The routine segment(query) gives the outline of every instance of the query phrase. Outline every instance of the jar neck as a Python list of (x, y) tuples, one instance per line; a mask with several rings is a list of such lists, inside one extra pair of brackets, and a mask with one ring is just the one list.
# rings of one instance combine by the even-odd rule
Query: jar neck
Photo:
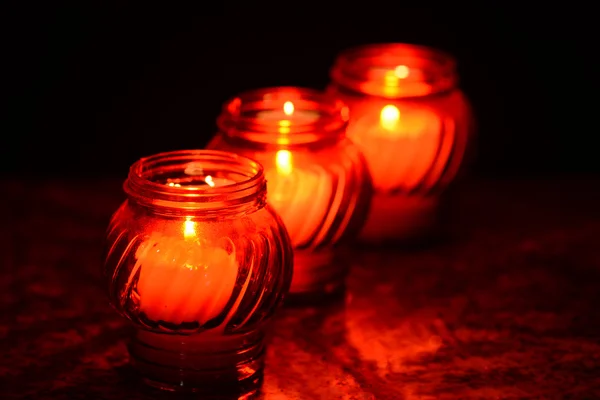
[(347, 50), (338, 56), (330, 73), (332, 80), (341, 87), (358, 93), (393, 99), (398, 98), (419, 97), (443, 93), (456, 87), (458, 82), (456, 71), (456, 64), (453, 57), (441, 51), (427, 47), (400, 43), (390, 43), (361, 46)]
[(218, 119), (217, 123), (220, 130), (228, 141), (240, 141), (250, 145), (285, 147), (299, 147), (340, 141), (345, 137), (349, 114), (348, 109), (340, 100), (335, 99), (315, 90), (295, 87), (276, 87), (245, 92), (226, 102)]
[(124, 184), (124, 189), (130, 200), (149, 209), (154, 213), (179, 216), (183, 215), (203, 219), (217, 219), (234, 214), (254, 212), (266, 205), (266, 182), (261, 165), (251, 159), (227, 152), (207, 150), (184, 150), (162, 153), (143, 158), (132, 165), (127, 179)]

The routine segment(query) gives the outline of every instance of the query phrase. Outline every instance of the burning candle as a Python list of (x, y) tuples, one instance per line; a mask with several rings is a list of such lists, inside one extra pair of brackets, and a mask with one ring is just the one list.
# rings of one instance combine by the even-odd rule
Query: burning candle
[(140, 309), (148, 319), (155, 321), (164, 321), (176, 325), (186, 322), (197, 322), (202, 325), (221, 314), (232, 295), (238, 273), (238, 265), (235, 252), (230, 254), (224, 249), (204, 245), (197, 234), (197, 223), (188, 218), (182, 225), (180, 235), (170, 237), (154, 231), (140, 246), (136, 252), (137, 264), (133, 271), (140, 271), (137, 286)]
[[(140, 310), (151, 320), (179, 324), (186, 322), (197, 322), (201, 325), (216, 317), (222, 312), (230, 298), (235, 285), (238, 269), (235, 252), (229, 254), (224, 249), (206, 246), (198, 235), (198, 224), (189, 217), (184, 222), (176, 235), (171, 236), (155, 231), (141, 244), (136, 252), (137, 263), (134, 271), (140, 270), (137, 286), (139, 296)], [(206, 175), (201, 182), (211, 187), (227, 186), (236, 183), (232, 180)], [(204, 174), (203, 169), (192, 163), (186, 168), (185, 173), (188, 178)], [(172, 187), (182, 187), (181, 181), (169, 180), (167, 184)]]
[[(351, 124), (349, 128), (349, 135), (362, 149), (370, 168), (375, 189), (386, 192), (396, 189), (410, 191), (422, 182), (436, 161), (436, 157), (444, 156), (437, 151), (440, 147), (442, 128), (440, 118), (435, 114), (425, 109), (407, 107), (400, 110), (396, 105), (388, 104), (379, 109), (379, 112), (366, 112), (364, 117)], [(377, 120), (373, 121), (373, 116), (377, 116)]]
[(405, 239), (425, 236), (435, 223), (438, 198), (418, 195), (406, 195), (418, 191), (427, 191), (438, 182), (452, 151), (452, 147), (445, 144), (452, 143), (452, 132), (444, 133), (441, 119), (437, 114), (423, 107), (413, 107), (378, 102), (371, 104), (364, 104), (359, 109), (362, 116), (349, 124), (348, 133), (352, 140), (359, 145), (368, 163), (376, 193), (372, 200), (369, 216), (360, 237), (370, 242), (389, 237)]
[(104, 271), (106, 275), (111, 302), (118, 311), (136, 326), (136, 332), (128, 347), (131, 361), (146, 383), (154, 387), (171, 391), (190, 392), (211, 395), (215, 393), (236, 397), (256, 392), (264, 364), (264, 331), (266, 322), (287, 292), (292, 278), (292, 249), (289, 237), (281, 221), (270, 207), (266, 207), (266, 184), (263, 167), (256, 161), (232, 153), (203, 150), (188, 150), (159, 154), (141, 159), (132, 166), (124, 186), (128, 198), (113, 215), (107, 233)]
[(267, 202), (283, 220), (294, 247), (294, 271), (290, 291), (295, 299), (340, 293), (347, 268), (345, 264), (336, 262), (334, 246), (356, 233), (364, 221), (371, 191), (370, 180), (364, 159), (356, 145), (345, 137), (349, 110), (343, 103), (314, 90), (282, 87), (244, 93), (226, 103), (218, 121), (220, 132), (209, 144), (209, 148), (231, 151), (254, 158), (264, 165), (267, 184)]
[[(294, 246), (299, 246), (308, 243), (315, 232), (315, 228), (321, 224), (329, 210), (328, 205), (331, 199), (332, 191), (332, 185), (331, 178), (322, 166), (314, 165), (307, 169), (294, 168), (293, 161), (293, 153), (287, 150), (278, 150), (275, 157), (275, 167), (267, 170), (266, 175), (268, 186), (268, 200), (283, 220)], [(304, 272), (300, 268), (295, 275), (295, 278)]]
[(437, 232), (440, 196), (456, 175), (463, 161), (472, 127), (470, 107), (457, 85), (455, 63), (452, 57), (434, 49), (407, 44), (391, 43), (362, 46), (347, 50), (339, 55), (331, 71), (332, 82), (327, 91), (348, 104), (350, 110), (349, 137), (359, 145), (368, 163), (375, 189), (367, 221), (360, 236), (366, 242), (379, 243), (387, 241), (410, 241), (426, 239)]

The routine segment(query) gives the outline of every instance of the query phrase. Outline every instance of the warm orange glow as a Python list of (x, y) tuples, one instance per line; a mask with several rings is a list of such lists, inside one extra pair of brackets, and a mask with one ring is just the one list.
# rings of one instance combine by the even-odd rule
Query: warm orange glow
[(178, 183), (170, 182), (169, 181), (168, 186), (173, 187), (180, 187), (182, 186)]
[(394, 96), (403, 85), (399, 81), (408, 77), (410, 73), (410, 69), (405, 65), (398, 65), (395, 69), (387, 70), (385, 73), (384, 81), (385, 83), (383, 89), (385, 95), (390, 96)]
[(391, 131), (395, 129), (400, 119), (400, 110), (396, 106), (392, 105), (387, 105), (383, 107), (380, 113), (380, 123), (383, 128)]
[(283, 106), (283, 110), (285, 114), (285, 115), (290, 116), (294, 113), (295, 108), (293, 103), (290, 101), (286, 101)]
[(219, 247), (206, 247), (194, 240), (197, 236), (196, 224), (189, 216), (183, 224), (183, 233), (185, 238), (164, 235), (155, 231), (146, 241), (141, 244), (136, 253), (137, 262), (140, 270), (137, 286), (139, 297), (140, 310), (149, 318), (155, 321), (163, 321), (175, 324), (196, 321), (203, 324), (219, 315), (225, 308), (233, 292), (237, 276), (238, 266), (235, 255)]
[(196, 236), (196, 227), (197, 223), (193, 221), (188, 217), (184, 223), (183, 228), (183, 234), (186, 239), (195, 238)]
[(276, 164), (277, 170), (281, 175), (288, 175), (292, 173), (293, 167), (292, 155), (290, 151), (286, 150), (279, 150), (276, 154)]
[(398, 84), (399, 79), (396, 75), (394, 70), (387, 70), (385, 74), (385, 86), (388, 87), (396, 87)]
[(395, 76), (400, 79), (404, 79), (408, 77), (410, 72), (409, 68), (405, 65), (400, 65), (396, 67), (394, 71)]
[(213, 180), (212, 176), (209, 175), (205, 177), (205, 184), (206, 182), (209, 186), (214, 187), (215, 185), (215, 184)]
[[(278, 131), (281, 134), (288, 134), (290, 131), (291, 121), (289, 120), (281, 120), (277, 123), (279, 124)], [(286, 139), (283, 143), (278, 143), (281, 144), (287, 144), (288, 139), (287, 138), (283, 138)]]
[[(280, 120), (279, 122), (279, 126), (278, 130), (280, 134), (288, 134), (290, 131), (291, 121), (289, 120)], [(295, 109), (294, 104), (290, 101), (286, 101), (283, 106), (283, 111), (286, 116), (292, 116), (294, 113)]]
[[(294, 246), (299, 246), (324, 240), (324, 227), (331, 223), (336, 214), (330, 211), (332, 207), (339, 207), (340, 198), (334, 201), (336, 193), (333, 191), (336, 187), (330, 174), (325, 168), (316, 164), (308, 164), (316, 161), (301, 158), (298, 153), (287, 150), (279, 150), (272, 156), (271, 167), (266, 170), (268, 190), (268, 201), (282, 219)], [(302, 291), (305, 284), (311, 286), (315, 280), (313, 265), (320, 262), (310, 257), (301, 263), (296, 253), (294, 276), (292, 282), (292, 290)], [(330, 254), (326, 250), (323, 254)]]
[[(378, 103), (362, 110), (364, 115), (351, 129), (349, 133), (356, 143), (360, 144), (364, 155), (369, 165), (374, 187), (380, 193), (385, 193), (376, 204), (377, 214), (371, 213), (370, 220), (363, 230), (373, 237), (380, 234), (387, 235), (401, 234), (401, 224), (406, 222), (407, 226), (418, 217), (418, 207), (426, 201), (417, 195), (415, 206), (407, 202), (413, 197), (409, 196), (401, 202), (415, 212), (415, 215), (408, 214), (404, 215), (395, 200), (385, 203), (388, 193), (399, 188), (408, 192), (435, 181), (447, 163), (447, 147), (441, 147), (442, 119), (431, 110), (400, 103)], [(438, 157), (445, 161), (438, 164)]]

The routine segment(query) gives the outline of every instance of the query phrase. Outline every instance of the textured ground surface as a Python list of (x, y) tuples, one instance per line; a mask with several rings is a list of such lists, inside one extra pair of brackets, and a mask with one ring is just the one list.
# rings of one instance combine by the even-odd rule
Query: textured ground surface
[[(452, 240), (424, 250), (405, 252), (364, 251), (357, 253), (344, 302), (324, 309), (283, 309), (277, 319), (268, 354), (262, 398), (267, 400), (356, 399), (390, 399), (600, 398), (600, 181), (583, 180), (568, 182), (486, 182), (467, 187), (454, 216), (456, 231)], [(2, 270), (0, 293), (0, 386), (3, 398), (126, 399), (153, 398), (140, 389), (128, 364), (125, 344), (129, 327), (109, 308), (99, 277), (102, 240), (109, 215), (122, 199), (118, 182), (79, 183), (75, 182), (27, 183), (3, 182), (2, 213), (0, 228), (0, 263)]]

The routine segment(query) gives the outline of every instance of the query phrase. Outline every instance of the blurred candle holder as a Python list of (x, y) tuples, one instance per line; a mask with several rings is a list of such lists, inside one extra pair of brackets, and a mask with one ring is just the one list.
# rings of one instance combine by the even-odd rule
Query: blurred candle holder
[(342, 291), (347, 265), (340, 257), (340, 244), (357, 234), (365, 220), (371, 193), (371, 184), (364, 158), (356, 146), (346, 138), (347, 108), (340, 100), (331, 99), (318, 91), (293, 87), (280, 87), (246, 92), (225, 103), (218, 121), (219, 131), (208, 147), (242, 154), (257, 160), (264, 165), (268, 186), (268, 202), (283, 219), (294, 247), (294, 272), (290, 292), (296, 301), (313, 300), (336, 295)]
[(190, 392), (247, 394), (256, 391), (261, 383), (264, 353), (263, 332), (266, 324), (289, 287), (292, 275), (292, 250), (289, 237), (280, 219), (266, 203), (266, 182), (262, 167), (258, 162), (231, 153), (203, 150), (166, 152), (141, 159), (132, 166), (124, 186), (128, 198), (113, 215), (107, 233), (105, 269), (111, 303), (118, 312), (133, 322), (137, 329), (129, 348), (131, 361), (149, 385), (165, 390)]
[(439, 231), (440, 204), (448, 186), (455, 178), (462, 164), (472, 139), (474, 123), (469, 103), (459, 88), (454, 59), (449, 55), (431, 48), (405, 44), (378, 44), (349, 49), (338, 56), (331, 71), (332, 82), (326, 92), (348, 104), (350, 111), (348, 136), (358, 145), (365, 156), (371, 173), (375, 192), (367, 221), (360, 235), (361, 240), (375, 244), (393, 241), (413, 242), (429, 239)]

